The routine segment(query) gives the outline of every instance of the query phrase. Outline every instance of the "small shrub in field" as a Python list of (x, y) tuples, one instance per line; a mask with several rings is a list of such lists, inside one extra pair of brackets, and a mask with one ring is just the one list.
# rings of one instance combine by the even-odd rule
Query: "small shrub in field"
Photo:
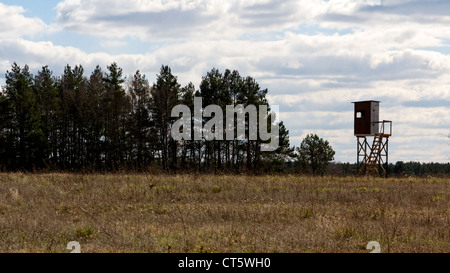
[(77, 238), (82, 239), (93, 237), (95, 232), (93, 228), (90, 226), (80, 226), (76, 228), (74, 234)]
[(222, 187), (218, 186), (214, 186), (211, 191), (213, 193), (218, 193), (222, 192)]

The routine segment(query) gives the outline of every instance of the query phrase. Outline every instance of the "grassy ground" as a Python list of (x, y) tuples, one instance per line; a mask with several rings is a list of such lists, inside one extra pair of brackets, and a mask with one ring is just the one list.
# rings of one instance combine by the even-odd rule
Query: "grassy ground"
[(37, 175), (17, 174), (0, 174), (0, 252), (71, 252), (65, 248), (70, 241), (79, 241), (82, 252), (265, 252), (369, 252), (366, 248), (368, 241), (379, 241), (382, 252), (450, 252), (449, 206), (450, 190), (450, 179), (421, 178), (390, 179), (282, 176), (210, 176), (92, 175), (54, 174)]

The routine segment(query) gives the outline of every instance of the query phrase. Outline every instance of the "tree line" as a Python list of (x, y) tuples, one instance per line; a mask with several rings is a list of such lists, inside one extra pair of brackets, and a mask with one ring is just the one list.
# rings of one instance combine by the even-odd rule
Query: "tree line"
[[(169, 67), (163, 65), (153, 84), (148, 81), (146, 76), (137, 71), (130, 79), (126, 79), (121, 68), (114, 62), (104, 72), (99, 65), (88, 77), (81, 65), (66, 66), (62, 76), (55, 76), (48, 66), (44, 66), (33, 77), (28, 66), (21, 67), (14, 62), (10, 71), (6, 71), (6, 84), (0, 94), (0, 171), (31, 171), (35, 170), (58, 171), (84, 171), (88, 172), (111, 171), (160, 171), (237, 172), (250, 171), (255, 172), (280, 171), (285, 168), (285, 159), (291, 156), (293, 151), (289, 143), (289, 132), (281, 121), (279, 128), (279, 148), (273, 152), (263, 152), (260, 147), (263, 142), (259, 139), (213, 141), (186, 139), (179, 141), (174, 140), (170, 133), (172, 124), (178, 119), (171, 116), (172, 107), (180, 104), (187, 105), (193, 114), (194, 96), (203, 97), (203, 106), (213, 104), (223, 107), (227, 105), (269, 105), (266, 97), (268, 90), (261, 88), (254, 78), (241, 76), (238, 71), (227, 70), (222, 73), (214, 68), (203, 77), (198, 91), (192, 83), (182, 87)], [(248, 121), (245, 128), (248, 133)]]
[[(171, 134), (171, 127), (178, 118), (171, 115), (173, 107), (180, 104), (189, 106), (194, 120), (194, 97), (202, 97), (203, 107), (214, 104), (224, 109), (228, 105), (269, 105), (266, 96), (269, 90), (261, 88), (254, 78), (241, 76), (238, 71), (225, 70), (223, 73), (214, 68), (203, 76), (198, 90), (191, 82), (185, 86), (181, 86), (169, 67), (162, 65), (155, 83), (150, 83), (139, 70), (129, 80), (124, 76), (121, 68), (114, 62), (104, 71), (98, 65), (88, 77), (81, 65), (65, 67), (62, 76), (54, 76), (49, 67), (45, 66), (34, 76), (27, 65), (21, 67), (15, 63), (6, 74), (6, 83), (0, 91), (0, 171), (33, 171), (112, 172), (117, 171), (186, 172), (259, 173), (264, 172), (345, 175), (353, 175), (358, 168), (356, 164), (332, 162), (335, 153), (329, 143), (315, 135), (308, 135), (299, 147), (290, 147), (289, 131), (280, 121), (278, 139), (279, 147), (273, 152), (261, 151), (262, 139), (250, 140), (248, 118), (245, 125), (246, 140), (195, 140), (193, 134), (191, 139), (175, 140)], [(388, 175), (397, 176), (450, 175), (450, 164), (407, 162), (399, 162), (388, 166)], [(200, 123), (204, 124), (209, 120), (203, 119)]]
[[(414, 162), (413, 161), (409, 162), (399, 161), (395, 163), (388, 163), (387, 170), (388, 176), (393, 177), (400, 177), (411, 176), (415, 177), (432, 176), (450, 177), (450, 163), (438, 163), (432, 162), (428, 163)], [(327, 173), (333, 175), (352, 175), (356, 173), (360, 166), (355, 163), (342, 163), (332, 162), (327, 167)], [(298, 170), (296, 164), (293, 164), (292, 169), (296, 169)]]

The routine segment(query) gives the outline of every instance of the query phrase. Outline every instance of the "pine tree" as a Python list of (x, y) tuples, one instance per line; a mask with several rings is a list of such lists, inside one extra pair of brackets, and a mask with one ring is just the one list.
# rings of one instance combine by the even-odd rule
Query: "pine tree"
[(194, 108), (195, 86), (191, 81), (189, 84), (181, 89), (181, 99), (180, 103), (189, 107), (191, 114), (191, 139), (182, 141), (182, 151), (180, 156), (181, 166), (184, 169), (190, 168), (194, 169), (195, 164), (196, 160), (196, 151), (198, 151), (198, 155), (201, 156), (201, 151), (197, 147), (201, 147), (201, 143), (200, 146), (196, 145), (196, 141), (194, 139)]
[[(217, 105), (221, 107), (223, 112), (225, 110), (225, 106), (230, 103), (230, 97), (228, 93), (228, 89), (225, 88), (225, 83), (221, 74), (218, 69), (214, 68), (203, 77), (200, 86), (200, 94), (203, 100), (203, 104), (205, 107), (209, 105)], [(206, 142), (205, 145), (206, 152), (205, 154), (206, 158), (206, 162), (207, 168), (211, 168), (211, 164), (214, 164), (214, 170), (221, 169), (221, 143), (215, 140), (211, 142)], [(215, 130), (219, 130), (216, 127)]]
[(42, 128), (40, 116), (37, 107), (35, 95), (32, 90), (33, 84), (33, 78), (29, 71), (29, 67), (26, 64), (22, 70), (15, 62), (12, 67), (11, 71), (7, 71), (6, 78), (6, 98), (9, 102), (11, 117), (10, 129), (14, 140), (12, 144), (15, 152), (9, 155), (13, 163), (17, 159), (17, 162), (14, 167), (18, 169), (30, 170), (34, 167), (41, 167), (44, 163), (45, 137)]
[(132, 150), (135, 151), (135, 156), (136, 166), (138, 170), (142, 170), (145, 164), (149, 163), (152, 157), (151, 152), (151, 148), (149, 144), (151, 141), (150, 128), (152, 123), (149, 109), (150, 105), (150, 86), (148, 81), (145, 76), (141, 74), (139, 69), (135, 74), (129, 86), (129, 90), (131, 101), (131, 117), (130, 115), (132, 142)]
[(107, 106), (107, 125), (106, 134), (107, 164), (110, 169), (117, 170), (121, 165), (125, 163), (126, 141), (126, 118), (129, 107), (129, 100), (122, 85), (125, 81), (123, 74), (122, 69), (118, 67), (117, 63), (113, 63), (106, 68), (110, 71), (105, 75), (104, 80), (106, 90)]
[(47, 164), (54, 165), (57, 160), (57, 141), (58, 137), (57, 128), (57, 120), (61, 110), (60, 107), (61, 103), (58, 91), (58, 87), (56, 79), (52, 75), (52, 71), (45, 65), (40, 72), (35, 76), (33, 90), (36, 97), (37, 108), (41, 117), (42, 125), (42, 129), (45, 136), (46, 142), (44, 153), (44, 157), (48, 160)]
[(151, 91), (152, 100), (151, 105), (151, 110), (154, 116), (155, 126), (158, 138), (158, 149), (160, 153), (161, 162), (163, 170), (172, 169), (176, 168), (177, 152), (177, 145), (175, 140), (171, 136), (171, 127), (174, 121), (171, 117), (171, 109), (179, 103), (181, 89), (180, 85), (168, 66), (162, 66), (159, 75), (157, 75), (157, 79)]
[(13, 146), (12, 145), (14, 139), (11, 135), (11, 112), (10, 103), (8, 99), (4, 93), (2, 89), (0, 89), (0, 171), (7, 169), (12, 164), (10, 155), (13, 154), (11, 150)]
[(106, 126), (107, 122), (106, 118), (108, 107), (106, 100), (106, 88), (103, 79), (103, 73), (101, 68), (98, 65), (91, 74), (89, 78), (89, 83), (86, 98), (86, 111), (85, 115), (87, 119), (86, 128), (86, 149), (88, 166), (93, 170), (101, 170), (105, 168), (104, 164), (105, 152), (105, 140)]
[(85, 125), (87, 118), (85, 115), (87, 86), (87, 80), (84, 74), (84, 69), (81, 65), (77, 65), (72, 69), (70, 65), (67, 65), (64, 70), (64, 74), (61, 79), (60, 93), (61, 101), (61, 109), (60, 124), (61, 130), (59, 150), (58, 154), (61, 161), (61, 167), (75, 170), (83, 168), (85, 161), (86, 154), (85, 141)]
[[(267, 89), (261, 89), (259, 85), (256, 80), (251, 77), (247, 77), (243, 79), (242, 86), (240, 89), (241, 92), (238, 95), (238, 103), (242, 104), (246, 107), (250, 105), (255, 105), (257, 108), (261, 105), (268, 105), (267, 98), (266, 100)], [(246, 140), (245, 144), (246, 148), (246, 153), (247, 169), (248, 171), (252, 170), (252, 158), (258, 163), (260, 156), (260, 143), (259, 139), (255, 141), (250, 140), (249, 135), (249, 121), (246, 121)], [(253, 156), (251, 155), (253, 151)]]

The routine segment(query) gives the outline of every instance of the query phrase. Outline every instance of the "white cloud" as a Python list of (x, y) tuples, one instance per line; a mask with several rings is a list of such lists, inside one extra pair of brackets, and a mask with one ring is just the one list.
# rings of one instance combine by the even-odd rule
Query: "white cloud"
[(266, 31), (283, 32), (289, 29), (297, 29), (301, 23), (313, 22), (317, 18), (331, 12), (344, 12), (368, 4), (363, 1), (339, 1), (299, 0), (278, 1), (268, 0), (255, 0), (249, 1), (237, 0), (225, 1), (203, 0), (194, 1), (190, 0), (177, 1), (173, 0), (160, 1), (122, 0), (115, 1), (97, 0), (67, 0), (57, 4), (57, 22), (62, 28), (112, 38), (121, 38), (130, 36), (149, 41), (160, 40), (182, 40), (192, 38), (205, 40), (214, 39), (234, 38), (247, 35), (264, 35)]
[(126, 54), (112, 55), (104, 53), (93, 53), (89, 54), (77, 48), (59, 46), (55, 45), (51, 42), (35, 42), (22, 39), (11, 39), (7, 40), (0, 40), (3, 51), (0, 51), (0, 63), (4, 64), (0, 67), (5, 71), (10, 69), (10, 64), (15, 62), (22, 66), (28, 64), (32, 71), (36, 71), (46, 65), (53, 69), (56, 75), (61, 74), (66, 64), (73, 65), (81, 64), (87, 72), (93, 70), (98, 64), (104, 68), (113, 62), (117, 62), (124, 70), (128, 74), (134, 73), (138, 69), (144, 72), (152, 72), (156, 70), (160, 64), (156, 64), (154, 56), (143, 54), (138, 54), (130, 55)]
[[(193, 38), (202, 40), (219, 39), (234, 39), (248, 35), (266, 37), (268, 31), (283, 33), (296, 30), (303, 24), (317, 24), (324, 28), (339, 29), (349, 28), (354, 30), (353, 36), (341, 37), (340, 41), (350, 46), (348, 50), (365, 48), (369, 50), (377, 49), (382, 50), (395, 48), (433, 46), (441, 44), (441, 38), (450, 36), (450, 14), (431, 17), (426, 20), (418, 20), (419, 15), (434, 15), (447, 6), (444, 1), (434, 1), (434, 6), (425, 1), (416, 2), (406, 1), (387, 2), (360, 0), (332, 0), (328, 1), (316, 0), (285, 1), (261, 0), (246, 1), (238, 0), (224, 1), (204, 0), (162, 1), (120, 0), (116, 1), (98, 0), (65, 0), (57, 5), (57, 23), (62, 28), (110, 38), (137, 37), (145, 41), (166, 40), (184, 40)], [(418, 14), (417, 16), (409, 16), (404, 10)]]
[(26, 11), (23, 7), (17, 6), (10, 6), (0, 3), (0, 36), (2, 39), (9, 38), (13, 38), (25, 36), (32, 36), (37, 34), (45, 30), (47, 26), (41, 19), (37, 18), (28, 18), (23, 15)]
[(103, 48), (114, 48), (123, 47), (127, 45), (128, 43), (126, 41), (120, 40), (103, 40), (100, 42), (100, 46)]

